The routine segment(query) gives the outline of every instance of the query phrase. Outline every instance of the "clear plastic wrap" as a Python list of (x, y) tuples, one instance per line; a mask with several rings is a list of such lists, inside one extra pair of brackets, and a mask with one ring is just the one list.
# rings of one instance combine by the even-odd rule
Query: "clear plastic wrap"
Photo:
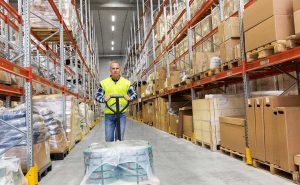
[(86, 170), (86, 173), (82, 182), (81, 181), (81, 185), (90, 185), (121, 184), (144, 184), (159, 185), (159, 180), (154, 176), (153, 167), (153, 161), (152, 148), (147, 141), (127, 140), (128, 141), (114, 142), (108, 142), (96, 143), (92, 144), (89, 148), (84, 151), (84, 158)]
[[(33, 146), (33, 150), (34, 164), (38, 166), (39, 169), (43, 168), (45, 166), (51, 162), (50, 155), (50, 150), (48, 141), (46, 141), (41, 143), (35, 144)], [(18, 146), (11, 149), (4, 154), (5, 157), (15, 157), (20, 159), (20, 162), (21, 168), (23, 172), (27, 172), (27, 146)]]
[(27, 180), (24, 176), (21, 170), (20, 165), (20, 160), (16, 158), (3, 158), (1, 159), (0, 160), (0, 185), (26, 185), (28, 184)]
[[(1, 129), (0, 132), (0, 149), (3, 149), (8, 148), (14, 146), (22, 146), (26, 145), (26, 135), (21, 132), (2, 122), (0, 122)], [(0, 119), (17, 128), (22, 131), (26, 132), (27, 131), (26, 122), (26, 109), (23, 103), (22, 105), (18, 106), (15, 108), (11, 109), (9, 108), (0, 110)], [(44, 142), (49, 139), (48, 129), (47, 129), (43, 120), (41, 116), (37, 114), (36, 115), (36, 110), (34, 108), (33, 119), (33, 140), (34, 144), (40, 143)]]

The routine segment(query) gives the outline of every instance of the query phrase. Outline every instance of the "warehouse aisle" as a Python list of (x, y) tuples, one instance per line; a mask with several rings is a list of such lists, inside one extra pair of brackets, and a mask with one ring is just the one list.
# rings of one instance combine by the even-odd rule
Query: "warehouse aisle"
[[(156, 129), (154, 129), (144, 124), (139, 124), (138, 122), (128, 119), (126, 131), (125, 139), (144, 139), (149, 141), (153, 147), (155, 173), (161, 181), (161, 185), (266, 185), (287, 185), (293, 183), (279, 177), (272, 175), (267, 172), (246, 165), (242, 162), (238, 160), (217, 152), (213, 152), (195, 145), (182, 139), (175, 138), (175, 137)], [(41, 180), (40, 185), (79, 185), (84, 175), (83, 150), (91, 143), (104, 140), (104, 130), (103, 123), (95, 127), (87, 137), (77, 144), (64, 161), (53, 161), (53, 170), (45, 177)]]

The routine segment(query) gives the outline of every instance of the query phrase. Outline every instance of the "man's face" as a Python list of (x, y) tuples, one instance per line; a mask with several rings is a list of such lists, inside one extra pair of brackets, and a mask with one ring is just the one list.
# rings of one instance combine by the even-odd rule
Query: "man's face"
[(118, 63), (112, 63), (110, 67), (110, 71), (112, 76), (116, 77), (120, 75), (120, 67)]

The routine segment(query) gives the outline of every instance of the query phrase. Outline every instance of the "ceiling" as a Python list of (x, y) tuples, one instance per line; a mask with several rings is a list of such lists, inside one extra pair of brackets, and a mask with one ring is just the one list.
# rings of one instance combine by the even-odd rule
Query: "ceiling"
[[(126, 44), (129, 39), (130, 31), (130, 27), (133, 22), (133, 12), (136, 12), (136, 0), (91, 0), (91, 11), (94, 21), (96, 30), (98, 45), (99, 52), (99, 56), (116, 56), (125, 55), (125, 50)], [(112, 46), (111, 41), (114, 41), (114, 49), (112, 52), (111, 48)], [(115, 22), (112, 22), (112, 15), (115, 15)], [(112, 33), (112, 25), (116, 26), (115, 27), (115, 31)]]

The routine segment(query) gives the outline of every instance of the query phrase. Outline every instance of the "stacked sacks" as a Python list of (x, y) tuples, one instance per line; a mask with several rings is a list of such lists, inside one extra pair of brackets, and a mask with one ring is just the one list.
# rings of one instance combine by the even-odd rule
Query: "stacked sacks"
[(110, 142), (105, 142), (92, 144), (89, 148), (84, 151), (84, 156), (86, 171), (86, 173), (81, 185), (94, 185), (99, 184), (103, 185), (108, 184), (144, 184), (150, 184), (155, 185), (159, 184), (159, 180), (154, 176), (153, 171), (153, 163), (152, 148), (147, 141), (138, 141), (130, 140), (132, 141)]
[(16, 158), (2, 158), (4, 159), (0, 159), (0, 184), (3, 185), (28, 185), (27, 180), (24, 176), (23, 173), (20, 168), (20, 160)]
[(62, 123), (58, 120), (53, 117), (55, 117), (54, 112), (46, 108), (39, 110), (40, 115), (43, 117), (45, 124), (48, 129), (48, 133), (50, 134), (49, 145), (50, 143), (50, 153), (64, 153), (67, 149), (68, 151), (68, 145), (65, 133), (63, 127)]
[[(27, 146), (26, 135), (14, 128), (15, 127), (22, 131), (26, 133), (27, 132), (26, 119), (26, 108), (24, 104), (22, 104), (12, 109), (4, 108), (0, 110), (0, 119), (4, 121), (13, 126), (12, 127), (7, 125), (0, 121), (1, 126), (0, 135), (0, 150), (5, 150), (5, 149), (13, 147), (13, 148), (6, 152), (5, 156), (15, 156), (21, 159), (21, 166), (23, 171), (26, 171), (27, 157)], [(36, 165), (40, 168), (46, 165), (51, 162), (50, 157), (48, 141), (50, 136), (47, 128), (42, 117), (38, 113), (34, 108), (32, 118), (33, 128), (34, 160)]]

